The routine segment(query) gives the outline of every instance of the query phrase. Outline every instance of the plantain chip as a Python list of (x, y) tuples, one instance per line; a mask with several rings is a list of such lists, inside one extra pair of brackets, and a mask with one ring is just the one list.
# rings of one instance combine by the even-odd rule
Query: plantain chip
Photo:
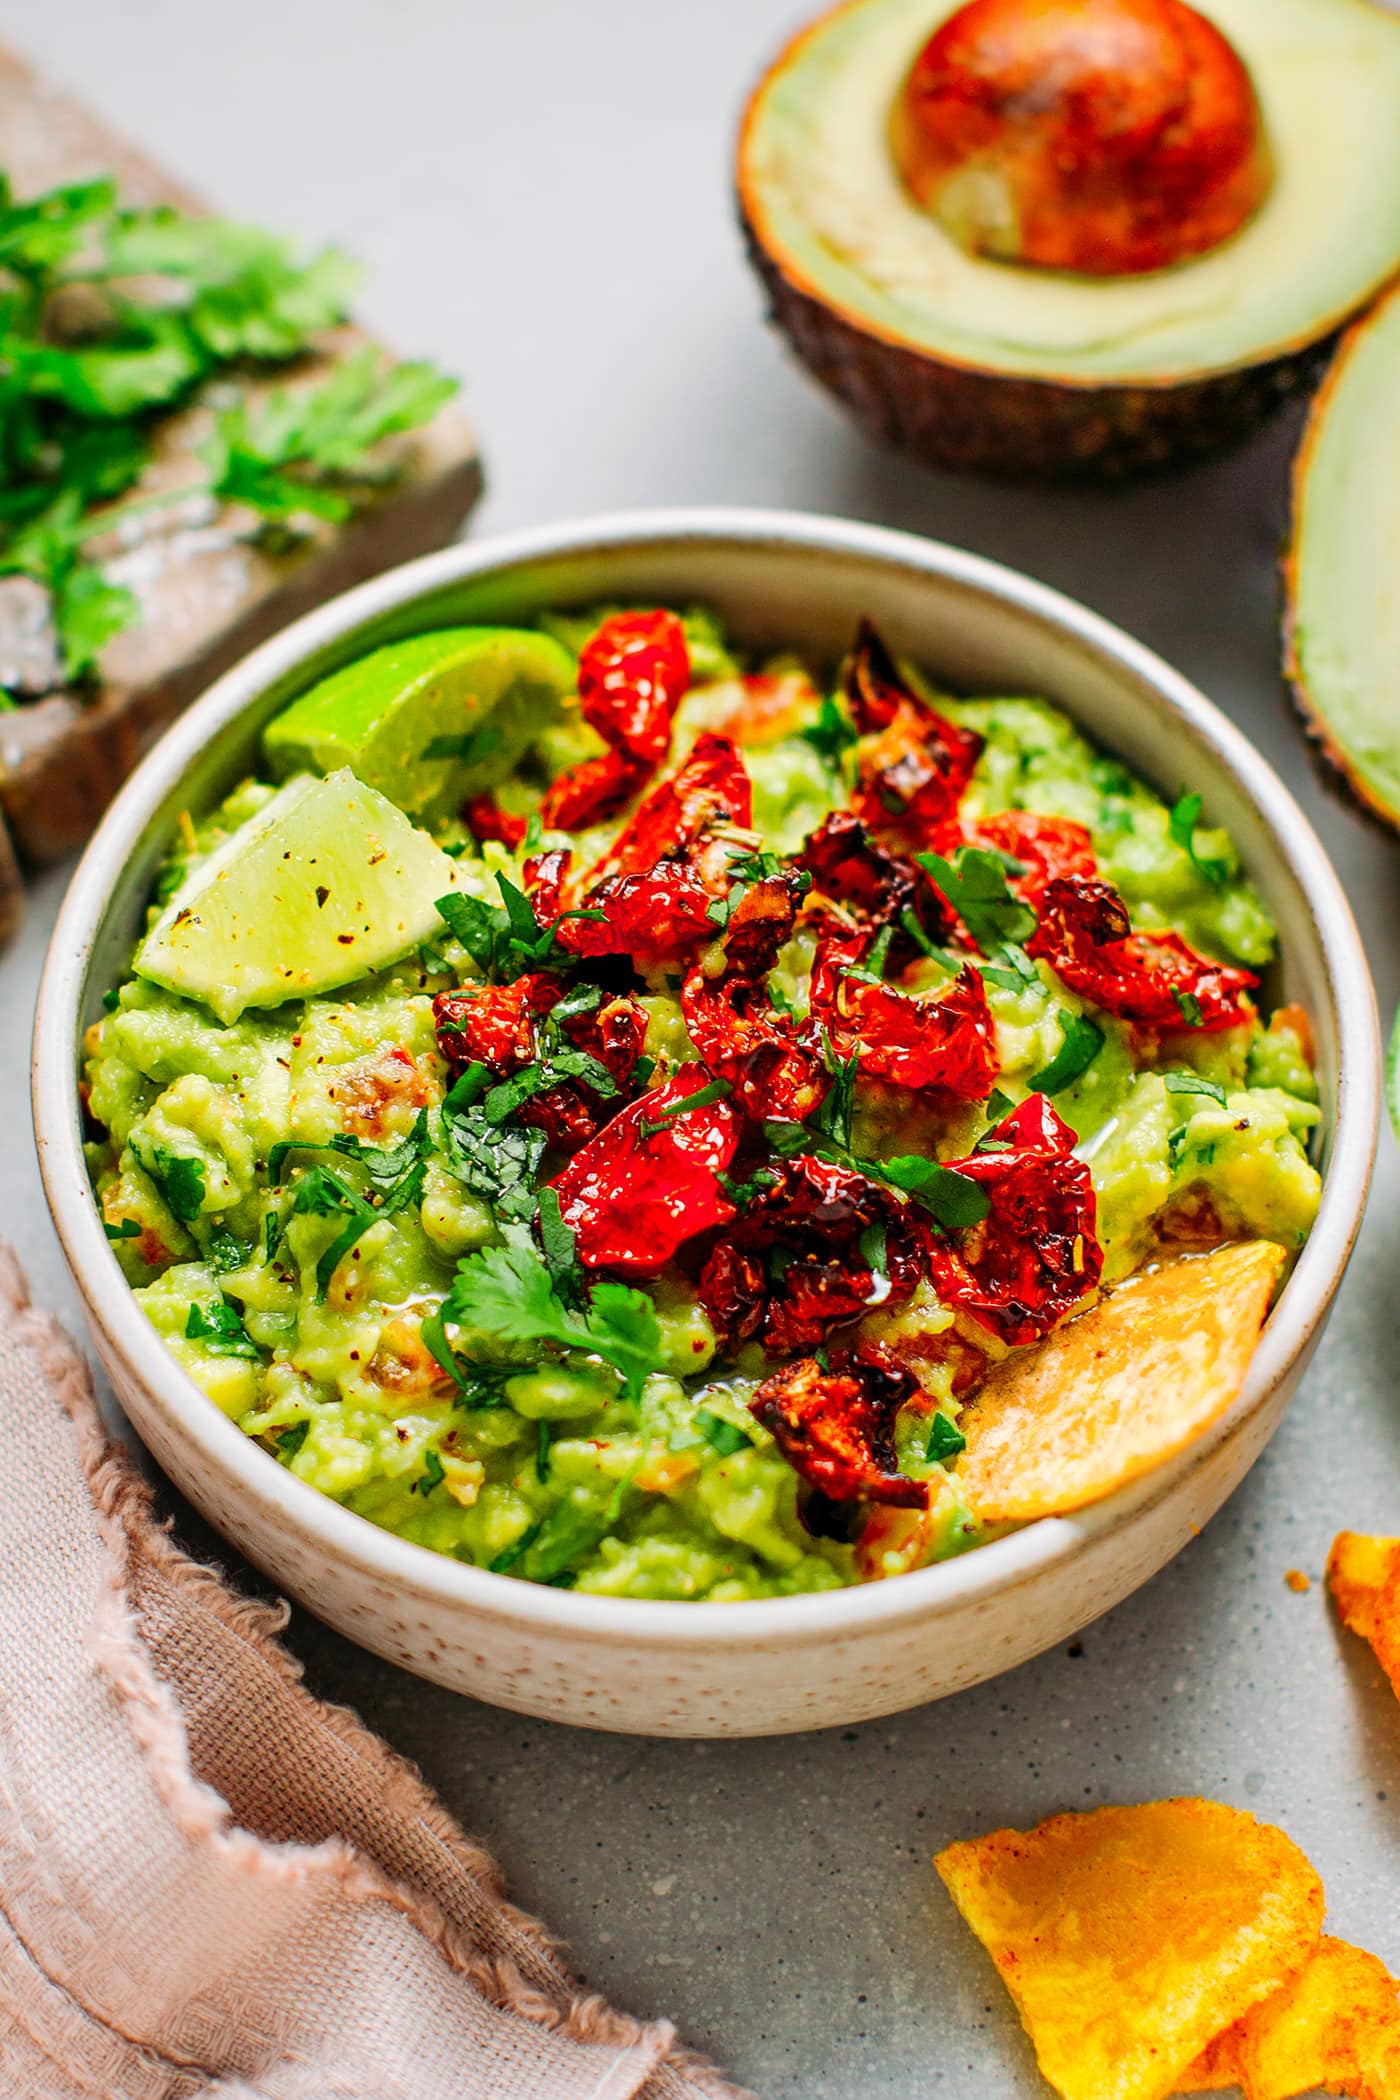
[(1400, 1539), (1341, 1532), (1334, 1541), (1328, 1561), (1328, 1583), (1344, 1625), (1368, 1641), (1400, 1696)]
[(1286, 1834), (1235, 1809), (1198, 1799), (1171, 1799), (1054, 1817), (1028, 1832), (1007, 1829), (944, 1849), (934, 1863), (969, 1926), (983, 1942), (1017, 2005), (1042, 2071), (1066, 2100), (1165, 2100), (1213, 2039), (1305, 1966), (1318, 1944), (1323, 1912), (1322, 1883)]
[(983, 1522), (1022, 1521), (1073, 1511), (1114, 1491), (1183, 1449), (1230, 1406), (1243, 1384), (1286, 1254), (1269, 1241), (1224, 1244), (1204, 1255), (1181, 1255), (1135, 1274), (1038, 1345), (997, 1365), (959, 1423), (968, 1444), (956, 1470), (959, 1489), (972, 1512)]
[(1396, 1983), (1376, 1956), (1326, 1935), (1302, 1972), (1240, 2022), (1239, 2059), (1246, 2100), (1289, 2100), (1320, 2087), (1334, 2094), (1361, 2095), (1369, 2066), (1377, 2062), (1390, 2039), (1400, 2032)]

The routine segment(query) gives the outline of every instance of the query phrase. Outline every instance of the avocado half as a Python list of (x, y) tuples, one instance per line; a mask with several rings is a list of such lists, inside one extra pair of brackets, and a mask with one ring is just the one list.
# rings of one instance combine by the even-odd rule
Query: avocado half
[(1323, 759), (1368, 811), (1400, 830), (1400, 289), (1399, 285), (1346, 334), (1314, 403), (1294, 468), (1292, 528), (1285, 564), (1285, 666), (1303, 719)]
[(1253, 78), (1275, 164), (1273, 187), (1252, 220), (1220, 247), (1170, 269), (1124, 278), (1081, 277), (973, 256), (957, 246), (903, 188), (888, 142), (890, 111), (915, 56), (960, 0), (850, 0), (800, 33), (758, 85), (742, 123), (738, 161), (739, 208), (752, 259), (768, 290), (773, 316), (805, 363), (871, 433), (935, 465), (1030, 477), (1108, 476), (1154, 468), (1214, 449), (1252, 429), (1282, 396), (1310, 377), (1334, 334), (1400, 267), (1400, 17), (1367, 0), (1193, 0), (1242, 56)]

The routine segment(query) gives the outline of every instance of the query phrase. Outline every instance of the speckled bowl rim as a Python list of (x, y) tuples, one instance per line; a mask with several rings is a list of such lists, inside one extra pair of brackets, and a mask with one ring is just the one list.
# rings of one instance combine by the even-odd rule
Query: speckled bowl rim
[[(1364, 1212), (1376, 1144), (1380, 1091), (1380, 1032), (1365, 954), (1340, 882), (1303, 812), (1259, 751), (1197, 689), (1155, 654), (1077, 602), (1002, 565), (912, 534), (834, 518), (734, 508), (687, 508), (612, 514), (454, 546), (372, 579), (299, 620), (230, 670), (170, 728), (119, 793), (85, 852), (58, 915), (36, 1005), (32, 1101), (43, 1185), (61, 1243), (93, 1328), (138, 1384), (158, 1396), (201, 1462), (321, 1556), (413, 1596), (494, 1621), (673, 1654), (764, 1643), (798, 1648), (946, 1614), (1032, 1582), (1143, 1515), (1250, 1420), (1309, 1350), (1347, 1264)], [(89, 957), (117, 877), (155, 809), (214, 735), (268, 687), (350, 629), (455, 583), (537, 560), (683, 543), (741, 545), (757, 559), (780, 550), (849, 555), (952, 583), (1054, 627), (1125, 672), (1150, 704), (1174, 713), (1206, 745), (1281, 843), (1305, 899), (1337, 1018), (1338, 1066), (1332, 1149), (1318, 1221), (1267, 1328), (1244, 1389), (1231, 1408), (1184, 1452), (1090, 1508), (1068, 1517), (1043, 1519), (965, 1555), (885, 1582), (727, 1606), (610, 1598), (547, 1587), (468, 1566), (379, 1528), (298, 1479), (210, 1403), (167, 1352), (137, 1306), (102, 1231), (83, 1163), (74, 1076)]]

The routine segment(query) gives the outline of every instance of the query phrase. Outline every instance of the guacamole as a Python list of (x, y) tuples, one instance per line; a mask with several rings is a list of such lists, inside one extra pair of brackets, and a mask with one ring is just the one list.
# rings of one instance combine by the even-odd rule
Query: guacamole
[(379, 650), (295, 702), (266, 732), (266, 765), (212, 810), (182, 816), (130, 972), (88, 1032), (83, 1086), (93, 1183), (109, 1239), (147, 1317), (201, 1392), (294, 1474), (380, 1526), (484, 1569), (605, 1595), (726, 1601), (832, 1588), (960, 1554), (988, 1535), (959, 1492), (960, 1429), (987, 1369), (1015, 1349), (1053, 1346), (1056, 1327), (1163, 1249), (1254, 1237), (1301, 1247), (1319, 1202), (1308, 1138), (1319, 1117), (1305, 1015), (1261, 1004), (1275, 933), (1226, 836), (1188, 787), (1170, 806), (1038, 698), (951, 698), (893, 659), (867, 624), (835, 679), (793, 656), (745, 664), (707, 613), (606, 607), (520, 629), (459, 629)]

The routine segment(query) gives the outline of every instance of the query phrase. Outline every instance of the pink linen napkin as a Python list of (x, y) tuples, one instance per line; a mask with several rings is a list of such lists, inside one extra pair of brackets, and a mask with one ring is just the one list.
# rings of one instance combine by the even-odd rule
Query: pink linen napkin
[(85, 1368), (56, 1323), (32, 1307), (15, 1256), (0, 1243), (0, 2089), (4, 2100), (622, 2100), (745, 2100), (736, 2087), (678, 2045), (669, 2023), (642, 2024), (577, 1987), (545, 1929), (505, 1900), (495, 1865), (459, 1828), (414, 1770), (348, 1712), (313, 1700), (277, 1639), (287, 1612), (242, 1599), (173, 1546), (126, 1454), (104, 1440)]

